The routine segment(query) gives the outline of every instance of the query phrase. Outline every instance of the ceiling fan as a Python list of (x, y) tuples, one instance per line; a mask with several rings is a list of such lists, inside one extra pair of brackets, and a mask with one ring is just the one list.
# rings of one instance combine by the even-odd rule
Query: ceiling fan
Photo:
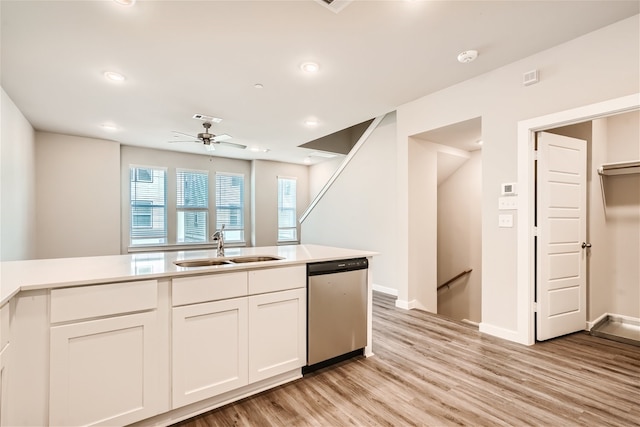
[(172, 131), (176, 134), (179, 134), (192, 139), (188, 141), (182, 141), (174, 140), (169, 142), (173, 143), (178, 142), (201, 142), (206, 145), (213, 149), (213, 145), (221, 145), (228, 146), (233, 148), (242, 149), (246, 149), (245, 145), (229, 142), (228, 142), (232, 137), (227, 134), (216, 135), (208, 132), (212, 125), (210, 122), (204, 122), (203, 125), (205, 131), (194, 136), (177, 131)]

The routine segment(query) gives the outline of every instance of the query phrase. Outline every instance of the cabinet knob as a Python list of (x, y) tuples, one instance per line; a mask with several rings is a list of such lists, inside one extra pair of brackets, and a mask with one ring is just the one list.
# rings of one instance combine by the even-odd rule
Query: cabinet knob
[(581, 246), (583, 249), (587, 248), (591, 248), (592, 246), (592, 244), (590, 243), (583, 242)]

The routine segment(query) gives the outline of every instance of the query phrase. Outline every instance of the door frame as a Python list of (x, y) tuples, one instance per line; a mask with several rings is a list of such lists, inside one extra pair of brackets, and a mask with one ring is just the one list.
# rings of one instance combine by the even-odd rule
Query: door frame
[(534, 167), (534, 160), (535, 132), (542, 131), (640, 109), (640, 92), (630, 95), (538, 117), (518, 122), (517, 137), (518, 200), (517, 217), (517, 262), (516, 266), (517, 300), (517, 329), (515, 337), (511, 334), (509, 338), (523, 344), (531, 345), (535, 343), (535, 265), (534, 230), (535, 207), (534, 202), (534, 186), (535, 182)]

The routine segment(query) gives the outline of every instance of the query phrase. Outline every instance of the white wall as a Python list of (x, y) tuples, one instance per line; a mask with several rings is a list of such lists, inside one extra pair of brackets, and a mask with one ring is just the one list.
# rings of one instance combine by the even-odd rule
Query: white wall
[(35, 225), (37, 232), (37, 258), (49, 258), (112, 255), (120, 254), (120, 144), (112, 141), (50, 133), (36, 132), (37, 200), (37, 214)]
[[(399, 259), (408, 259), (409, 263), (398, 263), (394, 281), (399, 287), (399, 298), (408, 302), (419, 297), (425, 281), (421, 274), (413, 274), (423, 268), (412, 256), (412, 242), (416, 239), (436, 239), (428, 234), (417, 236), (412, 227), (411, 199), (423, 197), (419, 192), (412, 192), (410, 146), (414, 135), (474, 117), (482, 117), (483, 144), (482, 203), (482, 255), (482, 329), (506, 337), (517, 337), (518, 324), (517, 313), (516, 258), (519, 245), (516, 234), (518, 217), (514, 218), (514, 228), (497, 228), (498, 211), (497, 200), (500, 195), (500, 183), (517, 182), (517, 125), (519, 121), (639, 92), (640, 58), (639, 16), (635, 16), (470, 80), (416, 100), (398, 108), (397, 169), (397, 216), (394, 222), (397, 226), (398, 240), (395, 251)], [(522, 74), (533, 69), (540, 70), (540, 83), (527, 87), (522, 86)], [(425, 217), (426, 221), (435, 221), (435, 217)], [(431, 301), (423, 301), (422, 305), (429, 306)]]
[[(215, 176), (216, 172), (243, 174), (245, 178), (245, 211), (244, 215), (245, 235), (245, 240), (248, 246), (252, 230), (250, 201), (251, 199), (251, 165), (249, 161), (212, 156), (185, 153), (129, 146), (122, 146), (119, 173), (121, 184), (118, 195), (118, 199), (122, 206), (122, 253), (127, 253), (129, 244), (130, 204), (129, 173), (131, 165), (142, 166), (166, 167), (168, 171), (166, 205), (176, 207), (176, 191), (175, 172), (176, 168), (180, 168), (205, 171), (209, 171), (209, 203), (210, 207), (209, 228), (209, 234), (213, 234), (215, 225)], [(177, 224), (176, 209), (167, 209), (167, 222), (171, 224)], [(168, 229), (174, 232), (169, 234), (168, 239), (170, 244), (176, 244), (175, 226)]]
[(438, 186), (437, 196), (438, 218), (437, 246), (438, 245), (437, 283), (441, 284), (467, 269), (471, 268), (472, 272), (460, 279), (450, 286), (442, 288), (437, 295), (437, 313), (456, 319), (466, 319), (479, 323), (481, 319), (482, 229), (482, 154), (479, 149), (471, 153), (471, 157), (453, 174)]
[(396, 252), (395, 254), (397, 230), (395, 222), (396, 210), (394, 195), (396, 188), (395, 178), (396, 174), (394, 158), (396, 130), (395, 113), (388, 114), (352, 159), (302, 224), (302, 243), (309, 243), (375, 251), (380, 254), (374, 258), (371, 266), (374, 284), (388, 292), (395, 293), (397, 288), (393, 280), (397, 262)]
[[(277, 245), (278, 221), (278, 213), (277, 204), (278, 198), (277, 177), (297, 178), (296, 189), (297, 217), (300, 217), (310, 202), (309, 195), (309, 166), (262, 160), (253, 160), (252, 165), (252, 177), (254, 188), (254, 199), (252, 203), (252, 221), (254, 225), (252, 239), (253, 246), (270, 246)], [(298, 237), (302, 233), (298, 223)]]
[(312, 201), (319, 193), (345, 159), (345, 156), (340, 155), (337, 157), (326, 160), (314, 165), (309, 166), (309, 190), (310, 200)]
[(0, 108), (0, 255), (1, 261), (30, 259), (36, 257), (36, 231), (34, 226), (36, 217), (36, 177), (35, 154), (35, 134), (33, 128), (3, 89), (0, 88), (1, 103)]

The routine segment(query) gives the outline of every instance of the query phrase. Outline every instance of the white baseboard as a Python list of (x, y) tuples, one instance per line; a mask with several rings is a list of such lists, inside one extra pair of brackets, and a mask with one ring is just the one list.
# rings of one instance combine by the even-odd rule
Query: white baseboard
[(516, 331), (511, 330), (503, 328), (488, 324), (482, 321), (479, 325), (479, 330), (480, 332), (510, 341), (526, 345), (531, 345)]
[(479, 328), (479, 323), (468, 319), (462, 319), (462, 322), (473, 326), (477, 328)]
[(586, 330), (589, 331), (596, 325), (607, 318), (610, 315), (607, 313), (603, 313), (602, 315), (597, 318), (593, 321), (587, 321), (587, 325)]
[(386, 287), (381, 285), (373, 284), (372, 287), (373, 290), (376, 291), (389, 295), (397, 297), (398, 295), (398, 290), (394, 288)]

